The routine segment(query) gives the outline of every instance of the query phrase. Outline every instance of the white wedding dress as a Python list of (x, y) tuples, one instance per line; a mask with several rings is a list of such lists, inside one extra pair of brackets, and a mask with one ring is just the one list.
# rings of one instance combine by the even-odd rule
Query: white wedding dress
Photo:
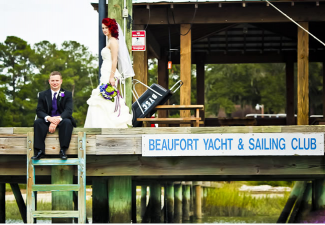
[[(106, 84), (109, 83), (109, 78), (111, 71), (112, 61), (111, 56), (111, 52), (109, 48), (106, 47), (102, 49), (101, 53), (103, 60), (101, 71), (100, 85), (92, 91), (92, 95), (90, 97), (87, 101), (88, 106), (89, 105), (84, 127), (87, 128), (127, 128), (128, 126), (132, 126), (132, 120), (133, 116), (129, 113), (129, 109), (126, 105), (124, 99), (121, 97), (119, 100), (119, 109), (115, 111), (115, 105), (118, 101), (117, 100), (117, 95), (114, 102), (104, 99), (100, 94), (99, 86), (102, 84)], [(120, 81), (121, 75), (117, 69), (114, 76)]]

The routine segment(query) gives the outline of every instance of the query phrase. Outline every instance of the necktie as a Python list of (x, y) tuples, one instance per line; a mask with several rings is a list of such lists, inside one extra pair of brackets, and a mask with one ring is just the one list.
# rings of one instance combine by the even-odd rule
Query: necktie
[(52, 100), (52, 107), (51, 116), (58, 116), (59, 115), (57, 111), (57, 100), (56, 96), (57, 92), (55, 92)]

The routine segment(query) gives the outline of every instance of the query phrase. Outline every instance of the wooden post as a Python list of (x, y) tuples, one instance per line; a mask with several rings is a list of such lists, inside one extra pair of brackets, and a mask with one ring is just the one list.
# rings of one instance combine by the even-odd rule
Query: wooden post
[[(300, 207), (298, 209), (296, 213), (296, 217), (293, 221), (293, 223), (298, 223), (302, 222), (302, 219), (307, 216), (312, 209), (312, 183), (307, 183), (307, 185), (301, 201)], [(294, 210), (293, 210), (292, 214), (296, 211)], [(290, 224), (290, 219), (289, 222)], [(297, 203), (296, 204), (297, 206)]]
[[(168, 66), (168, 60), (167, 55), (163, 54), (163, 56), (159, 59), (158, 60), (158, 84), (167, 89), (169, 88), (169, 80), (167, 64)], [(168, 116), (168, 110), (158, 110), (158, 118), (167, 118)], [(165, 127), (169, 125), (163, 124), (159, 124), (159, 127)]]
[(194, 215), (195, 218), (198, 219), (202, 218), (202, 194), (201, 196), (202, 191), (201, 187), (200, 182), (195, 182), (194, 185), (195, 192)]
[(150, 192), (151, 210), (151, 223), (160, 223), (161, 221), (161, 188), (160, 184), (156, 183), (154, 183), (151, 185)]
[[(200, 105), (205, 105), (205, 74), (204, 63), (197, 63), (196, 66), (196, 71), (197, 75), (196, 80), (197, 100), (197, 104)], [(200, 111), (200, 116), (202, 121), (204, 121), (205, 115), (204, 116), (204, 111)]]
[(10, 183), (11, 188), (15, 197), (22, 219), (25, 222), (23, 223), (27, 223), (26, 208), (26, 206), (23, 198), (19, 187), (17, 183)]
[(302, 193), (305, 190), (306, 186), (306, 181), (297, 181), (294, 186), (291, 192), (287, 202), (277, 221), (277, 223), (286, 223), (286, 222), (294, 205), (297, 199)]
[(295, 118), (294, 113), (295, 115), (294, 98), (294, 63), (293, 61), (289, 61), (287, 62), (286, 63), (286, 124), (289, 125), (295, 125)]
[(140, 211), (141, 215), (141, 218), (142, 220), (145, 213), (146, 209), (147, 191), (147, 186), (141, 186), (141, 213)]
[(323, 179), (318, 179), (314, 181), (315, 185), (314, 184), (315, 198), (315, 210), (324, 210), (325, 208), (325, 180)]
[[(73, 210), (73, 192), (71, 191), (55, 191), (57, 192), (52, 192), (52, 210), (59, 210), (63, 211), (68, 210)], [(73, 182), (73, 173), (74, 171), (73, 166), (52, 166), (51, 169), (51, 178), (52, 184), (72, 184)], [(52, 223), (72, 223), (72, 218), (52, 218)]]
[(173, 223), (174, 215), (174, 187), (173, 183), (167, 183), (166, 187), (167, 201), (167, 217), (166, 222), (169, 223)]
[(190, 220), (190, 215), (189, 217), (190, 209), (190, 185), (186, 184), (182, 187), (183, 194), (182, 203), (182, 209), (183, 221), (187, 221)]
[[(123, 0), (111, 0), (109, 1), (108, 2), (108, 16), (109, 18), (113, 18), (118, 22), (120, 26), (123, 31), (125, 38), (127, 47), (129, 51), (130, 57), (132, 57), (131, 51), (132, 41), (132, 36), (131, 38), (132, 30), (132, 15), (133, 9), (132, 4), (132, 0), (126, 0), (126, 7), (128, 11), (128, 16), (125, 20), (126, 24), (126, 31), (124, 31), (124, 20), (122, 17), (122, 11), (124, 7), (123, 2), (125, 1)], [(132, 85), (132, 78), (128, 78), (127, 77), (125, 86), (126, 90), (126, 94), (125, 99), (126, 103), (130, 110), (131, 110), (132, 104), (132, 91), (131, 93)]]
[(182, 223), (182, 184), (180, 183), (178, 184), (174, 184), (174, 202), (175, 200), (174, 209), (174, 218), (173, 223)]
[(92, 213), (93, 223), (108, 223), (108, 179), (105, 177), (93, 177), (92, 182)]
[(323, 81), (323, 118), (325, 118), (325, 60), (322, 64)]
[(6, 188), (6, 183), (0, 183), (0, 223), (5, 223), (6, 221), (5, 212), (6, 214), (5, 200), (6, 202), (5, 198)]
[(136, 203), (137, 195), (137, 187), (134, 181), (132, 183), (132, 204), (131, 208), (132, 212), (131, 218), (132, 216), (132, 223), (137, 223), (137, 207)]
[[(180, 35), (180, 78), (183, 82), (183, 85), (180, 90), (180, 104), (183, 105), (191, 105), (191, 46), (192, 48), (191, 41), (191, 31), (188, 30), (192, 27), (191, 26), (190, 24), (181, 24), (180, 27), (180, 33), (184, 35)], [(191, 115), (189, 110), (180, 110), (180, 117), (190, 117)], [(180, 126), (189, 126), (184, 124)]]
[(32, 215), (32, 211), (36, 210), (35, 204), (36, 206), (35, 196), (33, 191), (32, 190), (32, 186), (34, 185), (35, 181), (34, 170), (34, 166), (32, 163), (31, 157), (34, 155), (34, 143), (33, 145), (34, 137), (34, 132), (28, 132), (27, 135), (27, 161), (27, 193), (26, 197), (27, 209), (27, 223), (31, 224), (32, 223), (34, 222)]
[(112, 223), (131, 223), (132, 209), (131, 205), (132, 199), (132, 178), (129, 176), (118, 176), (114, 177), (109, 177), (108, 186), (109, 211), (109, 222)]
[[(297, 62), (297, 86), (298, 84), (297, 91), (298, 103), (297, 107), (298, 111), (297, 116), (297, 125), (309, 125), (309, 85), (308, 87), (309, 78), (309, 34), (304, 31), (300, 28), (298, 28), (298, 44), (297, 42), (298, 48), (297, 53), (298, 57)], [(300, 22), (299, 24), (307, 30), (308, 30), (308, 22)]]
[[(134, 79), (136, 79), (147, 85), (148, 83), (148, 66), (147, 51), (137, 51), (133, 52), (133, 66), (135, 74)], [(140, 96), (145, 92), (147, 88), (140, 84), (138, 84), (135, 86), (138, 94)], [(142, 25), (134, 25), (133, 29), (136, 30), (144, 30), (144, 26)]]

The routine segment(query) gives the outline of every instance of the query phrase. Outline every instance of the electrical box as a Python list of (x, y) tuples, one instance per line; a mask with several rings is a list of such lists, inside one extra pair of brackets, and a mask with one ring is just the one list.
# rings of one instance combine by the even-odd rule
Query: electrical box
[(128, 16), (128, 10), (129, 9), (125, 8), (123, 10), (123, 15), (122, 16), (123, 18), (127, 18)]

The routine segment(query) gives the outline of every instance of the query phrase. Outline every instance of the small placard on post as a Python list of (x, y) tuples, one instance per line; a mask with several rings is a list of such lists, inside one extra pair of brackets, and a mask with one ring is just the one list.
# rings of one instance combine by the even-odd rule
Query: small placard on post
[(144, 30), (136, 30), (132, 31), (132, 51), (146, 51), (146, 31)]

